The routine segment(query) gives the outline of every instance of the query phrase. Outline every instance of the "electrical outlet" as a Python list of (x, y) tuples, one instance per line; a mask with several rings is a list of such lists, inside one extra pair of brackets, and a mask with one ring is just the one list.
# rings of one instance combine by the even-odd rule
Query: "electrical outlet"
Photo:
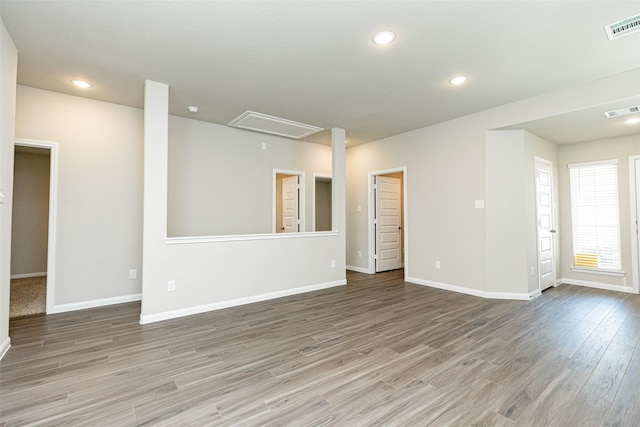
[(535, 268), (536, 267), (532, 266), (531, 265), (530, 270), (531, 277), (534, 277), (535, 275)]
[(359, 250), (357, 253), (357, 255), (360, 259), (362, 256), (362, 251)]
[(435, 267), (436, 269), (440, 269), (441, 268), (441, 264), (440, 261), (435, 261)]
[(335, 260), (331, 260), (331, 268), (336, 268), (336, 262)]
[(131, 269), (129, 272), (129, 278), (132, 279), (136, 279), (137, 277), (137, 270), (135, 269)]
[(175, 280), (171, 280), (169, 281), (168, 282), (168, 292), (174, 292), (176, 289), (176, 284)]

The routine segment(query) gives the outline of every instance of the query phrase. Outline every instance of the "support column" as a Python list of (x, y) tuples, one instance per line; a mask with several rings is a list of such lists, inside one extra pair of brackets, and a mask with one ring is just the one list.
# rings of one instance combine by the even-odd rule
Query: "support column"
[(162, 265), (164, 241), (167, 227), (168, 131), (168, 85), (147, 80), (145, 84), (144, 115), (144, 190), (143, 237), (142, 290), (142, 306), (141, 315), (145, 315), (145, 299), (151, 296), (154, 287), (163, 286), (164, 282), (158, 279), (157, 268)]
[(346, 270), (346, 147), (346, 133), (344, 129), (336, 128), (332, 128), (332, 150), (333, 154), (332, 159), (332, 200), (333, 230), (338, 232), (339, 246), (340, 254), (338, 267)]

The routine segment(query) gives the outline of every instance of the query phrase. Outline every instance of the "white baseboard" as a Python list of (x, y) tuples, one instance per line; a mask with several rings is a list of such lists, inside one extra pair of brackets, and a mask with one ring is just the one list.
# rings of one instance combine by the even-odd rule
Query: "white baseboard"
[(182, 317), (212, 311), (264, 301), (288, 296), (320, 290), (343, 285), (346, 285), (346, 280), (339, 280), (337, 281), (329, 282), (286, 290), (274, 292), (231, 300), (208, 304), (198, 306), (158, 313), (140, 316), (140, 324), (145, 324)]
[(534, 299), (542, 295), (542, 292), (538, 289), (529, 293), (529, 300)]
[(615, 291), (627, 293), (637, 293), (633, 288), (629, 286), (615, 285), (598, 282), (595, 282), (580, 280), (563, 278), (559, 281), (564, 284), (574, 285), (587, 287), (600, 289), (605, 290)]
[(352, 271), (368, 274), (370, 274), (369, 270), (366, 268), (358, 267), (356, 266), (346, 265), (346, 269)]
[(38, 277), (47, 276), (47, 272), (46, 271), (44, 272), (29, 273), (12, 275), (11, 274), (10, 279), (18, 279), (27, 278)]
[(117, 297), (107, 298), (67, 304), (54, 305), (52, 312), (46, 314), (53, 314), (99, 307), (123, 303), (129, 302), (140, 301), (142, 297), (141, 293)]
[[(420, 285), (427, 286), (449, 291), (490, 299), (531, 300), (531, 294), (527, 293), (492, 292), (473, 289), (450, 284), (425, 280), (411, 277), (407, 277), (405, 281)], [(535, 293), (540, 291), (534, 291)]]
[(7, 352), (11, 346), (11, 341), (10, 337), (7, 337), (4, 342), (0, 345), (0, 360), (2, 360), (2, 359)]

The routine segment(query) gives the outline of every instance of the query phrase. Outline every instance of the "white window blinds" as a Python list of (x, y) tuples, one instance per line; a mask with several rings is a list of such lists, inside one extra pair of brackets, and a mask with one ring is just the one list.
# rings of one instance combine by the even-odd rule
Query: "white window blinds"
[(570, 176), (574, 266), (579, 267), (612, 270), (621, 270), (621, 258), (617, 166), (617, 160), (593, 163), (569, 164)]

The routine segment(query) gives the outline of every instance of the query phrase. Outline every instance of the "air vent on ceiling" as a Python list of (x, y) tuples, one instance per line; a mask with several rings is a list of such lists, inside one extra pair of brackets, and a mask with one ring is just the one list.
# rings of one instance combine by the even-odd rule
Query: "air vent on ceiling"
[(297, 139), (300, 139), (325, 129), (318, 127), (297, 122), (264, 114), (250, 111), (246, 111), (232, 121), (228, 123), (228, 126), (266, 133)]
[(640, 15), (636, 15), (606, 26), (604, 28), (606, 33), (609, 40), (613, 40), (630, 34), (640, 30)]
[(626, 115), (636, 113), (638, 112), (640, 107), (638, 106), (630, 106), (632, 107), (628, 107), (621, 109), (604, 112), (604, 115), (608, 118), (612, 118)]

